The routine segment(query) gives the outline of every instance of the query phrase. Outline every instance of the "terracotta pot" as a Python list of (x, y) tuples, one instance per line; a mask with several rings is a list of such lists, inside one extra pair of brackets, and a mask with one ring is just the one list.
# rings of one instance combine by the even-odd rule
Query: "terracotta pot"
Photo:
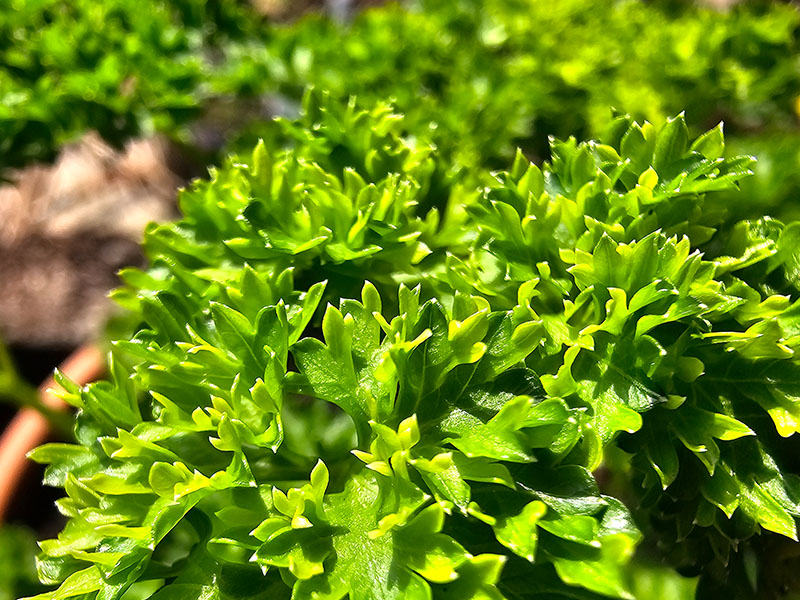
[[(48, 439), (50, 432), (50, 424), (40, 412), (32, 408), (23, 408), (16, 414), (0, 437), (0, 514), (0, 523), (4, 520), (9, 506), (28, 466), (27, 453)], [(103, 354), (93, 344), (80, 347), (59, 366), (59, 370), (80, 386), (99, 378), (105, 370), (105, 362)], [(54, 410), (64, 411), (69, 408), (52, 390), (58, 386), (51, 376), (39, 387), (39, 394), (44, 405)]]

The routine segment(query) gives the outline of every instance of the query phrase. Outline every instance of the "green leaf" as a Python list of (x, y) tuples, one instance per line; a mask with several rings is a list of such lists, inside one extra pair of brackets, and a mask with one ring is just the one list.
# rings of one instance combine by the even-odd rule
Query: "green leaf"
[(501, 555), (482, 554), (470, 558), (459, 567), (457, 572), (458, 578), (453, 582), (439, 586), (432, 586), (436, 598), (459, 600), (501, 600), (505, 598), (495, 586), (500, 578), (502, 568), (506, 561), (505, 557)]
[(89, 567), (89, 568), (79, 571), (69, 576), (56, 591), (44, 593), (24, 600), (60, 600), (92, 593), (97, 591), (104, 585), (102, 576), (100, 570), (96, 567)]
[(777, 257), (783, 264), (787, 280), (795, 286), (795, 288), (800, 288), (800, 223), (795, 222), (787, 225), (780, 234), (777, 243)]
[(742, 508), (752, 515), (763, 528), (786, 536), (797, 541), (797, 527), (794, 519), (785, 508), (780, 505), (758, 482), (750, 481), (743, 486), (740, 501)]
[(721, 121), (717, 126), (698, 137), (691, 145), (690, 150), (697, 152), (709, 159), (716, 159), (722, 156), (725, 148), (723, 130), (723, 124)]
[(340, 533), (334, 535), (332, 541), (337, 558), (335, 563), (323, 573), (295, 583), (294, 598), (338, 598), (347, 593), (353, 598), (366, 600), (370, 598), (430, 598), (430, 588), (421, 577), (407, 567), (402, 566), (406, 561), (394, 562), (395, 548), (394, 533), (389, 533), (373, 539), (367, 534), (377, 526), (380, 491), (373, 476), (365, 474), (351, 479), (343, 492), (330, 496), (327, 500), (325, 512), (331, 526)]
[(535, 465), (517, 475), (519, 481), (534, 493), (549, 507), (563, 515), (591, 515), (596, 513), (606, 506), (606, 501), (601, 497), (595, 480), (586, 468), (576, 465), (566, 465), (551, 469)]
[(661, 483), (662, 489), (666, 490), (676, 479), (679, 469), (679, 460), (678, 455), (674, 447), (672, 438), (669, 432), (660, 427), (655, 423), (648, 423), (645, 427), (643, 433), (646, 437), (645, 453), (652, 468), (656, 471)]
[(676, 117), (671, 119), (667, 119), (666, 123), (662, 130), (658, 133), (656, 140), (653, 159), (653, 166), (658, 173), (665, 173), (671, 164), (681, 159), (686, 152), (688, 147), (688, 129), (686, 125), (684, 115), (681, 114)]
[(614, 563), (612, 558), (603, 557), (600, 561), (589, 561), (558, 559), (554, 561), (556, 570), (560, 578), (566, 583), (570, 585), (580, 586), (603, 595), (626, 599), (633, 598), (625, 581), (624, 570)]
[(532, 501), (523, 507), (522, 511), (516, 515), (501, 519), (494, 528), (495, 534), (499, 542), (515, 553), (531, 562), (535, 560), (538, 534), (537, 529), (542, 516), (548, 511), (546, 505), (539, 501)]

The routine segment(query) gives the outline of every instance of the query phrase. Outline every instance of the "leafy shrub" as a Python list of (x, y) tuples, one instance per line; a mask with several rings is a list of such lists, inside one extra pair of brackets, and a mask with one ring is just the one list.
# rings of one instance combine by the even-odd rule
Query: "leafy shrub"
[(149, 228), (144, 244), (152, 265), (147, 271), (127, 270), (117, 298), (141, 323), (134, 336), (117, 341), (111, 354), (110, 379), (80, 388), (61, 377), (65, 400), (77, 408), (76, 444), (50, 444), (33, 451), (33, 460), (49, 464), (44, 481), (67, 491), (57, 506), (70, 520), (58, 538), (41, 542), (40, 578), (60, 588), (39, 598), (177, 598), (630, 598), (631, 591), (655, 587), (656, 571), (638, 571), (637, 547), (700, 577), (699, 596), (749, 598), (784, 584), (772, 569), (781, 537), (796, 541), (800, 499), (791, 442), (798, 425), (798, 226), (766, 218), (730, 224), (715, 197), (751, 172), (751, 157), (725, 158), (721, 126), (691, 142), (682, 115), (659, 128), (620, 115), (603, 142), (553, 141), (550, 161), (538, 168), (519, 154), (510, 170), (493, 175), (455, 173), (423, 138), (405, 139), (403, 119), (382, 105), (367, 111), (308, 95), (300, 120), (281, 125), (291, 147), (279, 152), (260, 143), (250, 157), (232, 160), (181, 195), (182, 220)]

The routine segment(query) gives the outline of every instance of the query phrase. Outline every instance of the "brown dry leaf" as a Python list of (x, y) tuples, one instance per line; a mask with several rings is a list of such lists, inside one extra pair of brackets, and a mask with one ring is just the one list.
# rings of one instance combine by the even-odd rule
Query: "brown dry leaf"
[(138, 245), (145, 224), (174, 217), (176, 189), (183, 182), (169, 167), (172, 151), (166, 142), (157, 138), (131, 140), (122, 151), (113, 150), (95, 134), (87, 134), (81, 141), (64, 149), (54, 165), (29, 167), (12, 175), (12, 184), (0, 187), (0, 276), (3, 292), (0, 296), (0, 334), (10, 342), (32, 346), (74, 346), (98, 333), (111, 308), (106, 296), (108, 291), (117, 285), (116, 271), (123, 266), (142, 262)]

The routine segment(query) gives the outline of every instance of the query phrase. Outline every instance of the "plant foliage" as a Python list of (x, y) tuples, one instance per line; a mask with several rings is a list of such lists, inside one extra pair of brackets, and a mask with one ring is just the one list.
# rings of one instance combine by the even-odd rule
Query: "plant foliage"
[[(485, 169), (506, 167), (517, 146), (543, 159), (548, 152), (548, 135), (598, 138), (607, 129), (611, 106), (655, 124), (688, 107), (690, 133), (695, 136), (723, 119), (744, 153), (770, 153), (749, 192), (773, 211), (786, 211), (797, 185), (797, 162), (770, 168), (773, 162), (798, 156), (797, 102), (800, 13), (795, 6), (758, 2), (741, 3), (725, 12), (667, 2), (564, 0), (556, 7), (540, 1), (419, 0), (381, 5), (361, 12), (346, 23), (323, 15), (310, 15), (289, 24), (268, 23), (242, 1), (155, 0), (95, 2), (76, 0), (70, 2), (3, 0), (0, 4), (0, 152), (4, 165), (19, 166), (35, 159), (52, 159), (62, 144), (93, 128), (116, 145), (135, 134), (161, 132), (182, 143), (190, 153), (209, 158), (228, 137), (233, 149), (250, 150), (259, 136), (268, 139), (275, 133), (265, 116), (277, 109), (290, 114), (309, 83), (344, 101), (352, 94), (371, 104), (390, 98), (406, 118), (406, 133), (433, 140), (447, 164)], [(783, 158), (772, 151), (775, 132), (780, 132)]]
[[(699, 597), (751, 598), (777, 584), (763, 540), (797, 539), (800, 494), (791, 444), (799, 424), (800, 266), (798, 225), (767, 218), (733, 223), (715, 198), (752, 172), (752, 157), (725, 158), (721, 125), (692, 141), (682, 114), (657, 127), (619, 114), (602, 142), (552, 141), (550, 161), (538, 167), (519, 153), (508, 172), (457, 173), (424, 138), (405, 138), (406, 123), (387, 107), (341, 106), (312, 91), (300, 119), (281, 124), (286, 151), (260, 144), (249, 157), (233, 159), (181, 194), (182, 220), (149, 228), (144, 242), (151, 268), (125, 271), (117, 298), (140, 323), (134, 336), (114, 343), (109, 379), (80, 388), (61, 376), (64, 399), (78, 409), (75, 444), (46, 444), (31, 455), (48, 466), (44, 481), (67, 491), (57, 507), (70, 521), (56, 539), (42, 541), (38, 575), (58, 589), (38, 599), (180, 598), (419, 599), (629, 598), (656, 579), (634, 578), (637, 546), (700, 578)], [(622, 485), (598, 485), (610, 476)]]
[(796, 7), (747, 3), (722, 12), (690, 5), (677, 9), (664, 2), (613, 1), (601, 5), (585, 0), (567, 0), (554, 8), (550, 3), (527, 0), (477, 2), (473, 0), (417, 1), (364, 11), (347, 28), (326, 17), (311, 17), (289, 28), (276, 28), (272, 37), (277, 56), (288, 57), (286, 72), (276, 71), (276, 79), (288, 94), (297, 95), (306, 82), (345, 98), (353, 93), (379, 101), (392, 96), (415, 132), (425, 131), (431, 122), (435, 128), (429, 132), (440, 147), (468, 164), (511, 158), (515, 141), (541, 153), (547, 152), (547, 135), (602, 135), (609, 121), (608, 107), (615, 106), (638, 118), (659, 122), (687, 107), (693, 108), (690, 125), (697, 134), (724, 117), (729, 128), (775, 127), (796, 129), (796, 84), (797, 30), (800, 20)]
[(4, 0), (0, 3), (0, 95), (0, 153), (3, 167), (21, 166), (33, 160), (52, 159), (61, 145), (90, 129), (97, 130), (107, 141), (117, 144), (134, 135), (159, 131), (186, 142), (186, 122), (198, 117), (215, 92), (206, 85), (213, 62), (209, 59), (214, 48), (233, 45), (258, 23), (250, 13), (228, 0), (205, 3), (194, 0), (146, 0), (142, 4), (115, 0), (100, 3), (82, 0), (72, 2)]

